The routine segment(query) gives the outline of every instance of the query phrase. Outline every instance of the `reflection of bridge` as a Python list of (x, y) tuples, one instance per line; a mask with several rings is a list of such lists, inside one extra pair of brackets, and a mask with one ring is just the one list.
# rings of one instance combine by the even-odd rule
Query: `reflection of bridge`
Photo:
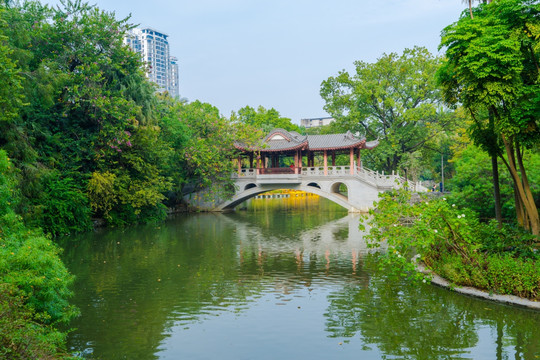
[(304, 261), (308, 261), (311, 254), (321, 258), (330, 250), (333, 255), (341, 255), (348, 257), (352, 252), (357, 258), (375, 250), (369, 249), (364, 238), (365, 231), (360, 230), (359, 225), (362, 220), (359, 214), (349, 214), (338, 219), (327, 222), (310, 229), (304, 229), (285, 241), (279, 236), (273, 235), (273, 231), (265, 231), (255, 224), (242, 220), (237, 216), (230, 218), (226, 215), (223, 219), (234, 226), (236, 236), (244, 251), (252, 248), (276, 256), (280, 254), (295, 254), (300, 250), (305, 257)]
[[(389, 175), (381, 174), (364, 168), (345, 166), (335, 166), (331, 167), (304, 167), (294, 173), (287, 173), (280, 167), (274, 173), (270, 167), (263, 173), (254, 169), (242, 169), (238, 174), (234, 174), (236, 186), (236, 193), (232, 198), (226, 201), (207, 204), (198, 203), (194, 205), (210, 210), (219, 211), (229, 210), (248, 199), (268, 191), (282, 189), (289, 189), (310, 192), (326, 198), (342, 206), (352, 212), (364, 212), (372, 208), (380, 192), (404, 186), (407, 180), (395, 174)], [(427, 189), (419, 184), (409, 182), (407, 186), (413, 191), (427, 191)]]

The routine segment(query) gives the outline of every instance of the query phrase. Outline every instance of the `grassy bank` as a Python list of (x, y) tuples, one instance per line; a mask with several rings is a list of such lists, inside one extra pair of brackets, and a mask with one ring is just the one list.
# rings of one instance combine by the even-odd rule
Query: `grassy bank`
[(422, 280), (422, 275), (415, 272), (415, 265), (411, 259), (413, 255), (418, 254), (422, 262), (431, 270), (456, 285), (470, 286), (493, 293), (514, 295), (540, 302), (540, 262), (539, 239), (517, 228), (507, 225), (500, 228), (493, 222), (480, 222), (475, 213), (470, 210), (458, 207), (445, 198), (433, 199), (425, 198), (413, 204), (408, 193), (397, 191), (384, 194), (379, 201), (377, 210), (372, 212), (369, 222), (371, 229), (369, 240), (374, 247), (386, 240), (389, 250), (382, 258), (383, 267), (388, 265), (393, 273)]

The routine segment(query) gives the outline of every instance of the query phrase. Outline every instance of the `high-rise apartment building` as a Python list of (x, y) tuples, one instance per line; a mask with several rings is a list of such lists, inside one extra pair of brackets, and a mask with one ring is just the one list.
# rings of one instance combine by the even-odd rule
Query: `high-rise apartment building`
[(147, 75), (150, 80), (158, 85), (158, 91), (168, 91), (172, 97), (179, 97), (178, 70), (178, 59), (174, 57), (170, 56), (169, 50), (168, 35), (164, 33), (151, 28), (135, 28), (129, 32), (125, 38), (125, 43), (135, 52), (141, 54), (142, 60), (148, 64), (148, 70)]
[(172, 56), (170, 58), (170, 65), (169, 88), (169, 92), (173, 98), (179, 98), (179, 69), (178, 60), (176, 57)]

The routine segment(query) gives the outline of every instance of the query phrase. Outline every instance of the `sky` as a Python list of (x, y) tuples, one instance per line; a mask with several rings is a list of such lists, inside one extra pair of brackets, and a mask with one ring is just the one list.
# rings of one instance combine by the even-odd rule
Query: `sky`
[[(245, 106), (274, 108), (297, 124), (304, 118), (326, 117), (324, 102), (319, 94), (321, 82), (343, 70), (354, 72), (354, 61), (375, 62), (384, 53), (401, 53), (406, 47), (423, 46), (434, 54), (439, 54), (440, 31), (446, 26), (456, 21), (466, 5), (460, 0), (216, 0), (90, 0), (89, 3), (116, 14), (118, 19), (131, 15), (130, 22), (145, 27), (152, 27), (169, 35), (170, 54), (179, 58), (180, 95), (190, 101), (200, 100), (216, 106), (225, 117)], [(58, 4), (59, 0), (43, 0), (52, 5)]]

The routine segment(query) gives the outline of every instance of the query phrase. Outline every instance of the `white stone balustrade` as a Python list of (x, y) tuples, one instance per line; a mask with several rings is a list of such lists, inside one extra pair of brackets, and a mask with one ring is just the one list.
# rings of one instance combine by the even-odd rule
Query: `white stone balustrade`
[[(314, 167), (302, 167), (299, 172), (299, 178), (313, 178), (313, 180), (323, 177), (357, 178), (378, 188), (385, 189), (397, 188), (402, 187), (406, 182), (411, 191), (425, 192), (429, 190), (419, 183), (409, 181), (397, 174), (390, 175), (373, 171), (364, 167), (355, 166), (351, 175), (351, 170), (350, 166), (332, 166), (328, 167), (325, 175), (325, 168), (321, 166)], [(241, 169), (240, 173), (234, 173), (232, 177), (240, 179), (246, 179), (250, 178), (254, 180), (262, 176), (257, 174), (257, 169)], [(268, 181), (273, 175), (265, 173), (264, 178)]]

